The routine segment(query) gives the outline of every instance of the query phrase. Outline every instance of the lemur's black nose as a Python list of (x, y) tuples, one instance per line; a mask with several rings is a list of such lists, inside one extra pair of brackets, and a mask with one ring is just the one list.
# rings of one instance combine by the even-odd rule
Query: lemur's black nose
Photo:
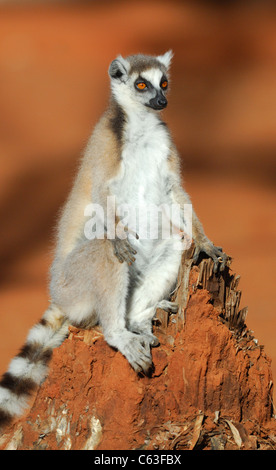
[(162, 93), (158, 94), (147, 103), (145, 103), (145, 105), (151, 108), (156, 110), (160, 110), (164, 109), (167, 105), (167, 100)]
[(166, 98), (162, 96), (163, 97), (158, 97), (157, 101), (157, 105), (163, 108), (167, 106), (167, 100)]

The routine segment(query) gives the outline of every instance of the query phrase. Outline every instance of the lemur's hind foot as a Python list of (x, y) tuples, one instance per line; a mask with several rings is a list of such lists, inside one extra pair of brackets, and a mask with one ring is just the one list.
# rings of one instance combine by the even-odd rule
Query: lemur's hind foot
[(132, 323), (130, 329), (133, 333), (141, 335), (148, 342), (151, 347), (155, 347), (159, 345), (160, 344), (158, 339), (152, 332), (152, 327), (151, 322), (148, 322), (144, 323)]
[(108, 343), (112, 346), (119, 350), (126, 358), (135, 371), (137, 373), (142, 372), (147, 375), (152, 365), (152, 359), (150, 349), (150, 343), (149, 339), (147, 335), (139, 334), (134, 333), (125, 329), (121, 331), (114, 331), (111, 335), (106, 338)]

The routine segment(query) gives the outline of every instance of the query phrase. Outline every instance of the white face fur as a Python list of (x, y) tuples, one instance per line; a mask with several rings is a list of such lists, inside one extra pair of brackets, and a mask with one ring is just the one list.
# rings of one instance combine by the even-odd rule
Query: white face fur
[(168, 85), (168, 70), (173, 53), (169, 51), (163, 55), (155, 57), (147, 56), (131, 56), (125, 59), (119, 55), (111, 64), (109, 69), (109, 73), (111, 80), (111, 87), (113, 95), (116, 100), (126, 111), (135, 109), (144, 111), (152, 109), (158, 111), (166, 107), (167, 103), (166, 96)]

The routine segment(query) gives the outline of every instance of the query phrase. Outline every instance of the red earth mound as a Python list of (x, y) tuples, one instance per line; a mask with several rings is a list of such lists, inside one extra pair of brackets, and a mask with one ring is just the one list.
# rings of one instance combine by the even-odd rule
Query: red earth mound
[(155, 332), (159, 338), (160, 346), (152, 350), (153, 368), (150, 377), (136, 375), (124, 357), (107, 345), (100, 329), (84, 330), (69, 327), (69, 338), (54, 352), (48, 377), (37, 393), (29, 412), (0, 437), (0, 449), (95, 449), (99, 450), (158, 449), (270, 449), (275, 447), (276, 429), (272, 405), (272, 380), (270, 360), (244, 323), (245, 310), (238, 310), (240, 293), (237, 289), (238, 276), (232, 275), (228, 267), (223, 274), (214, 275), (209, 261), (204, 260), (189, 271), (191, 263), (184, 257), (177, 290), (174, 295), (179, 305), (179, 314), (170, 314), (160, 310), (155, 321)]

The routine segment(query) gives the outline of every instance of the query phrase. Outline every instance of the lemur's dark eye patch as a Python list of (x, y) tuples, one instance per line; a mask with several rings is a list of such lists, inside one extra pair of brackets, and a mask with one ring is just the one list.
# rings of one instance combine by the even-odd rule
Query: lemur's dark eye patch
[(151, 83), (147, 80), (140, 76), (139, 76), (135, 82), (134, 87), (139, 91), (146, 91), (152, 88), (152, 87)]
[(165, 90), (166, 88), (167, 90), (168, 84), (168, 79), (167, 81), (166, 77), (163, 76), (160, 83), (160, 87)]

